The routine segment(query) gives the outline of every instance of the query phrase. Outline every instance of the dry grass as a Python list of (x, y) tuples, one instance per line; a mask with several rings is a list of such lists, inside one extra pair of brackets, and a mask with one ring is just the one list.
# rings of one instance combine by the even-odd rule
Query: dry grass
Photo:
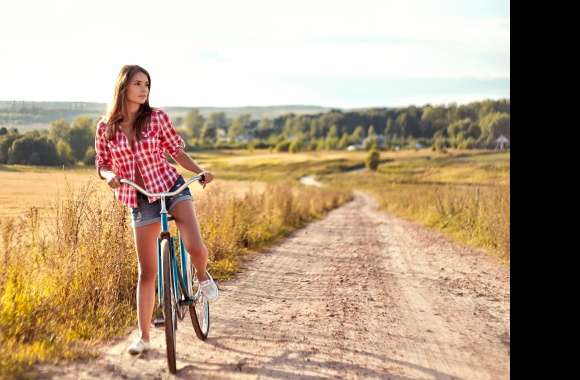
[[(70, 169), (40, 168), (21, 166), (11, 166), (9, 171), (5, 166), (4, 170), (0, 170), (0, 202), (3, 206), (0, 210), (0, 218), (16, 217), (33, 207), (37, 208), (41, 219), (51, 216), (51, 207), (55, 198), (65, 195), (67, 184), (76, 187), (81, 186), (89, 181), (98, 179), (96, 172), (93, 168), (76, 168)], [(265, 183), (258, 181), (227, 181), (231, 189), (241, 196), (249, 191), (264, 191)], [(94, 190), (104, 196), (110, 196), (111, 192), (103, 181)], [(193, 185), (189, 188), (194, 195), (203, 192), (201, 186)], [(185, 178), (192, 175), (190, 172), (181, 171)], [(217, 178), (213, 184), (224, 182), (224, 180)]]
[[(245, 255), (260, 251), (284, 235), (351, 198), (349, 189), (364, 189), (376, 194), (383, 208), (406, 218), (418, 221), (438, 229), (458, 240), (484, 248), (509, 261), (509, 155), (474, 151), (451, 151), (447, 154), (423, 150), (419, 151), (382, 152), (378, 173), (361, 170), (366, 152), (299, 153), (301, 154), (236, 151), (193, 153), (194, 160), (215, 173), (218, 179), (203, 191), (196, 185), (191, 186), (204, 240), (210, 251), (210, 269), (216, 278), (229, 278), (236, 272)], [(17, 373), (32, 362), (90, 355), (92, 345), (97, 341), (126, 332), (134, 323), (135, 296), (134, 291), (137, 267), (127, 210), (114, 202), (105, 184), (97, 182), (94, 169), (59, 170), (46, 168), (0, 167), (0, 199), (5, 207), (2, 213), (5, 221), (0, 224), (2, 251), (0, 273), (0, 377)], [(296, 184), (297, 177), (313, 174), (330, 186), (324, 189), (306, 187)], [(7, 214), (19, 217), (6, 219)], [(60, 200), (53, 199), (58, 192)]]
[(456, 240), (485, 249), (491, 254), (498, 257), (507, 264), (510, 256), (510, 218), (509, 153), (467, 152), (452, 151), (451, 154), (432, 156), (424, 151), (422, 156), (410, 156), (393, 159), (381, 152), (382, 163), (377, 172), (362, 171), (339, 175), (324, 175), (322, 180), (335, 186), (343, 188), (369, 190), (378, 197), (382, 208), (410, 220), (416, 221), (440, 230)]
[[(31, 363), (90, 355), (92, 345), (105, 338), (122, 334), (135, 323), (135, 286), (137, 275), (137, 266), (127, 210), (101, 191), (103, 184), (90, 181), (80, 186), (65, 186), (64, 196), (49, 210), (51, 217), (40, 219), (38, 208), (31, 208), (16, 218), (10, 218), (0, 224), (2, 253), (0, 272), (0, 377), (18, 374)], [(215, 183), (194, 197), (203, 237), (210, 251), (210, 269), (217, 279), (232, 277), (244, 255), (261, 250), (279, 238), (350, 199), (350, 192), (308, 188), (295, 183), (264, 184), (264, 189), (251, 188), (242, 193), (232, 189), (231, 185)]]

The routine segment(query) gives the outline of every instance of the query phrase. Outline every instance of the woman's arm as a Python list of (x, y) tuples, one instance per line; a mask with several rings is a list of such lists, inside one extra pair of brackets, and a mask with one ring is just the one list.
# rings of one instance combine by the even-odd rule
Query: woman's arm
[(181, 150), (175, 155), (177, 156), (173, 157), (176, 161), (178, 163), (184, 168), (189, 171), (196, 173), (194, 174), (199, 174), (205, 170), (199, 166), (185, 151)]
[(161, 144), (166, 152), (178, 163), (184, 168), (189, 171), (199, 174), (203, 172), (205, 176), (205, 180), (201, 182), (204, 186), (212, 181), (214, 177), (212, 173), (206, 171), (193, 161), (191, 157), (185, 153), (185, 142), (176, 131), (170, 118), (165, 111), (161, 110), (159, 116), (161, 121), (160, 130)]
[(99, 177), (105, 180), (111, 188), (116, 188), (120, 186), (119, 178), (111, 169), (112, 159), (108, 148), (106, 138), (105, 140), (106, 123), (98, 122), (95, 138), (95, 151), (96, 153), (95, 164)]
[(212, 181), (214, 177), (212, 173), (203, 169), (184, 151), (180, 150), (175, 157), (173, 157), (176, 161), (178, 163), (184, 168), (189, 171), (193, 172), (197, 174), (204, 173), (205, 177), (205, 181), (202, 183), (204, 186)]

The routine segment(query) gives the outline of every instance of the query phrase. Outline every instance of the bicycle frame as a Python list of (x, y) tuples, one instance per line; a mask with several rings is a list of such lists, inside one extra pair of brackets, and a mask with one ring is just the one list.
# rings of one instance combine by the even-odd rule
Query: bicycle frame
[(166, 207), (166, 197), (176, 195), (182, 192), (192, 182), (204, 179), (204, 175), (198, 175), (189, 179), (175, 191), (167, 193), (150, 193), (133, 182), (126, 179), (121, 179), (121, 183), (131, 186), (145, 195), (151, 197), (159, 197), (161, 202), (161, 209), (160, 213), (161, 219), (161, 226), (157, 242), (157, 247), (156, 251), (157, 259), (157, 302), (160, 307), (163, 303), (163, 287), (164, 283), (161, 253), (161, 243), (163, 239), (168, 239), (172, 266), (174, 296), (180, 306), (185, 304), (190, 305), (195, 302), (194, 295), (190, 294), (187, 285), (189, 282), (187, 267), (189, 255), (184, 246), (183, 241), (178, 234), (181, 265), (182, 270), (179, 274), (175, 250), (174, 240), (170, 233), (169, 226), (169, 219)]

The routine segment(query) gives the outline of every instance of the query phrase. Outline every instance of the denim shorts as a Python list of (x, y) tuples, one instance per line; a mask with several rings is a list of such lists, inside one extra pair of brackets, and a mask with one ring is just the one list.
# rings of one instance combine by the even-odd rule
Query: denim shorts
[[(137, 191), (137, 200), (138, 206), (135, 208), (131, 208), (132, 220), (132, 225), (134, 228), (143, 226), (160, 221), (161, 219), (161, 200), (159, 199), (152, 203), (149, 203), (147, 196)], [(186, 200), (192, 200), (192, 196), (188, 186), (180, 193), (171, 197), (166, 197), (166, 208), (169, 213), (178, 202)], [(175, 183), (168, 192), (172, 192), (185, 183), (184, 177), (179, 176)]]

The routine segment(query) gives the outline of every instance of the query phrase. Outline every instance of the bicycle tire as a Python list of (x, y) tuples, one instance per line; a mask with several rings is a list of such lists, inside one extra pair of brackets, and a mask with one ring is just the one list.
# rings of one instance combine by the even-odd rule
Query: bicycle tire
[[(208, 337), (210, 325), (210, 318), (209, 301), (199, 292), (199, 285), (196, 291), (197, 297), (196, 302), (189, 306), (189, 310), (192, 323), (196, 335), (200, 340), (205, 341)], [(192, 265), (190, 262), (190, 273), (195, 273)], [(193, 275), (190, 281), (194, 284)], [(192, 289), (195, 289), (195, 286), (192, 286)], [(200, 316), (202, 320), (200, 325), (200, 323)], [(198, 310), (199, 312), (199, 316), (198, 318)]]
[(174, 374), (176, 373), (176, 339), (175, 335), (176, 325), (176, 311), (175, 298), (173, 292), (173, 285), (170, 249), (168, 239), (163, 239), (161, 245), (163, 272), (163, 309), (165, 324), (166, 350), (169, 371)]

